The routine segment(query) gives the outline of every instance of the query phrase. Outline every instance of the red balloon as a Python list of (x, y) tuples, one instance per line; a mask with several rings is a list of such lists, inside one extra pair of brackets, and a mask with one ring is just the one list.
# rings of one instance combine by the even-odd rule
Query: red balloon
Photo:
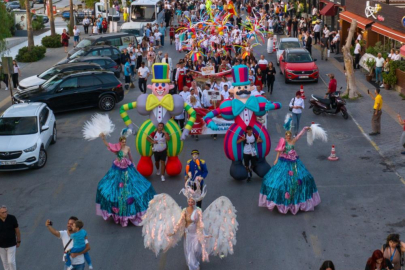
[(170, 176), (175, 176), (181, 173), (182, 169), (182, 165), (180, 161), (177, 156), (173, 156), (175, 157), (168, 157), (168, 159), (166, 165), (166, 173)]
[(138, 163), (137, 168), (138, 172), (142, 175), (146, 177), (150, 176), (153, 172), (153, 164), (151, 158), (152, 157), (142, 156), (141, 157)]

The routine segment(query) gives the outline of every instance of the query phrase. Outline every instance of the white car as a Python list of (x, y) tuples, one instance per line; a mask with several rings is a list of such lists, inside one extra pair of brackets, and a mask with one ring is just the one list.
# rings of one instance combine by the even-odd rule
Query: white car
[(57, 138), (57, 134), (55, 117), (53, 111), (44, 103), (23, 103), (13, 105), (6, 110), (0, 118), (0, 171), (13, 170), (19, 170), (33, 168), (40, 168), (44, 167), (47, 161), (47, 149), (50, 144), (54, 144)]
[(281, 38), (277, 45), (276, 50), (277, 48), (276, 55), (276, 62), (278, 66), (279, 64), (280, 56), (282, 55), (285, 49), (290, 48), (302, 48), (302, 44), (299, 40), (298, 38)]

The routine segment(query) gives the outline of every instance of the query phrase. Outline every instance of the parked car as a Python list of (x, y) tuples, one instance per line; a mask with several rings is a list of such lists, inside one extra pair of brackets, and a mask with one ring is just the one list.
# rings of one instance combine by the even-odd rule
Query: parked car
[(68, 63), (84, 63), (82, 64), (89, 63), (94, 63), (100, 65), (100, 67), (104, 70), (113, 71), (115, 75), (118, 79), (120, 77), (121, 69), (121, 65), (119, 65), (109, 57), (105, 56), (87, 56), (85, 57), (80, 57), (72, 60)]
[(19, 82), (18, 90), (24, 90), (27, 88), (41, 85), (51, 78), (55, 75), (60, 73), (73, 72), (87, 71), (94, 70), (101, 70), (102, 68), (101, 66), (95, 63), (69, 63), (67, 64), (59, 65), (52, 67), (38, 75), (31, 76), (24, 79)]
[(7, 2), (6, 6), (6, 10), (9, 12), (10, 12), (15, 9), (21, 9), (20, 3), (17, 1), (13, 1), (11, 2)]
[(91, 35), (82, 39), (77, 46), (68, 52), (68, 57), (69, 57), (79, 50), (92, 46), (103, 45), (111, 45), (117, 47), (119, 51), (128, 47), (129, 43), (133, 44), (136, 49), (137, 45), (137, 40), (133, 34), (125, 33), (112, 33), (108, 34), (96, 35)]
[(37, 102), (26, 104), (17, 104), (13, 105), (6, 110), (0, 118), (0, 170), (19, 170), (33, 168), (40, 168), (44, 167), (47, 161), (47, 150), (50, 144), (56, 143), (57, 137), (56, 121), (52, 110), (46, 104)]
[[(42, 17), (43, 23), (45, 24), (49, 22), (49, 17), (45, 15), (38, 15), (38, 17)], [(36, 20), (37, 16), (35, 13), (33, 16), (32, 14), (32, 20)]]
[(70, 61), (79, 57), (90, 56), (107, 56), (114, 60), (118, 65), (120, 65), (121, 53), (117, 48), (113, 46), (104, 45), (101, 45), (97, 46), (93, 46), (84, 48), (76, 52), (68, 58), (58, 62), (58, 64), (62, 64), (70, 62)]
[(318, 82), (319, 74), (319, 70), (315, 62), (317, 60), (312, 58), (309, 52), (303, 48), (298, 49), (286, 49), (283, 53), (280, 58), (280, 70), (282, 74), (284, 74), (286, 84), (292, 81), (313, 81)]
[(121, 82), (116, 78), (112, 72), (106, 71), (87, 71), (83, 72), (69, 74), (65, 73), (56, 75), (40, 86), (28, 88), (22, 91), (18, 91), (13, 97), (13, 103), (45, 102), (52, 110), (56, 112), (73, 110), (92, 107), (98, 107), (104, 111), (111, 111), (115, 106), (115, 104), (123, 100), (124, 96), (124, 92)]
[(300, 42), (298, 38), (281, 38), (279, 42), (276, 47), (276, 62), (278, 66), (280, 63), (280, 57), (283, 53), (285, 49), (290, 48), (302, 48), (302, 44)]

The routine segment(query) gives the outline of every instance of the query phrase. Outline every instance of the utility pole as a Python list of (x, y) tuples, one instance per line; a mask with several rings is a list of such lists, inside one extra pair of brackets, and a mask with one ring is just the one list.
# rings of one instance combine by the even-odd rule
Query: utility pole
[(73, 0), (70, 0), (70, 18), (69, 33), (70, 36), (73, 36), (74, 21), (73, 6)]

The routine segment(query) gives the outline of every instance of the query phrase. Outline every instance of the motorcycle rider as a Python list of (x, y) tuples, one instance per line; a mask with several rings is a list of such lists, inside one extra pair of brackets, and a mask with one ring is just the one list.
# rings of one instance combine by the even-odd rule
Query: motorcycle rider
[(325, 96), (325, 100), (327, 98), (329, 98), (330, 102), (331, 108), (334, 108), (336, 104), (335, 103), (335, 94), (337, 87), (337, 82), (335, 78), (333, 73), (329, 73), (331, 74), (327, 74), (330, 79), (329, 85), (328, 87), (328, 91)]

